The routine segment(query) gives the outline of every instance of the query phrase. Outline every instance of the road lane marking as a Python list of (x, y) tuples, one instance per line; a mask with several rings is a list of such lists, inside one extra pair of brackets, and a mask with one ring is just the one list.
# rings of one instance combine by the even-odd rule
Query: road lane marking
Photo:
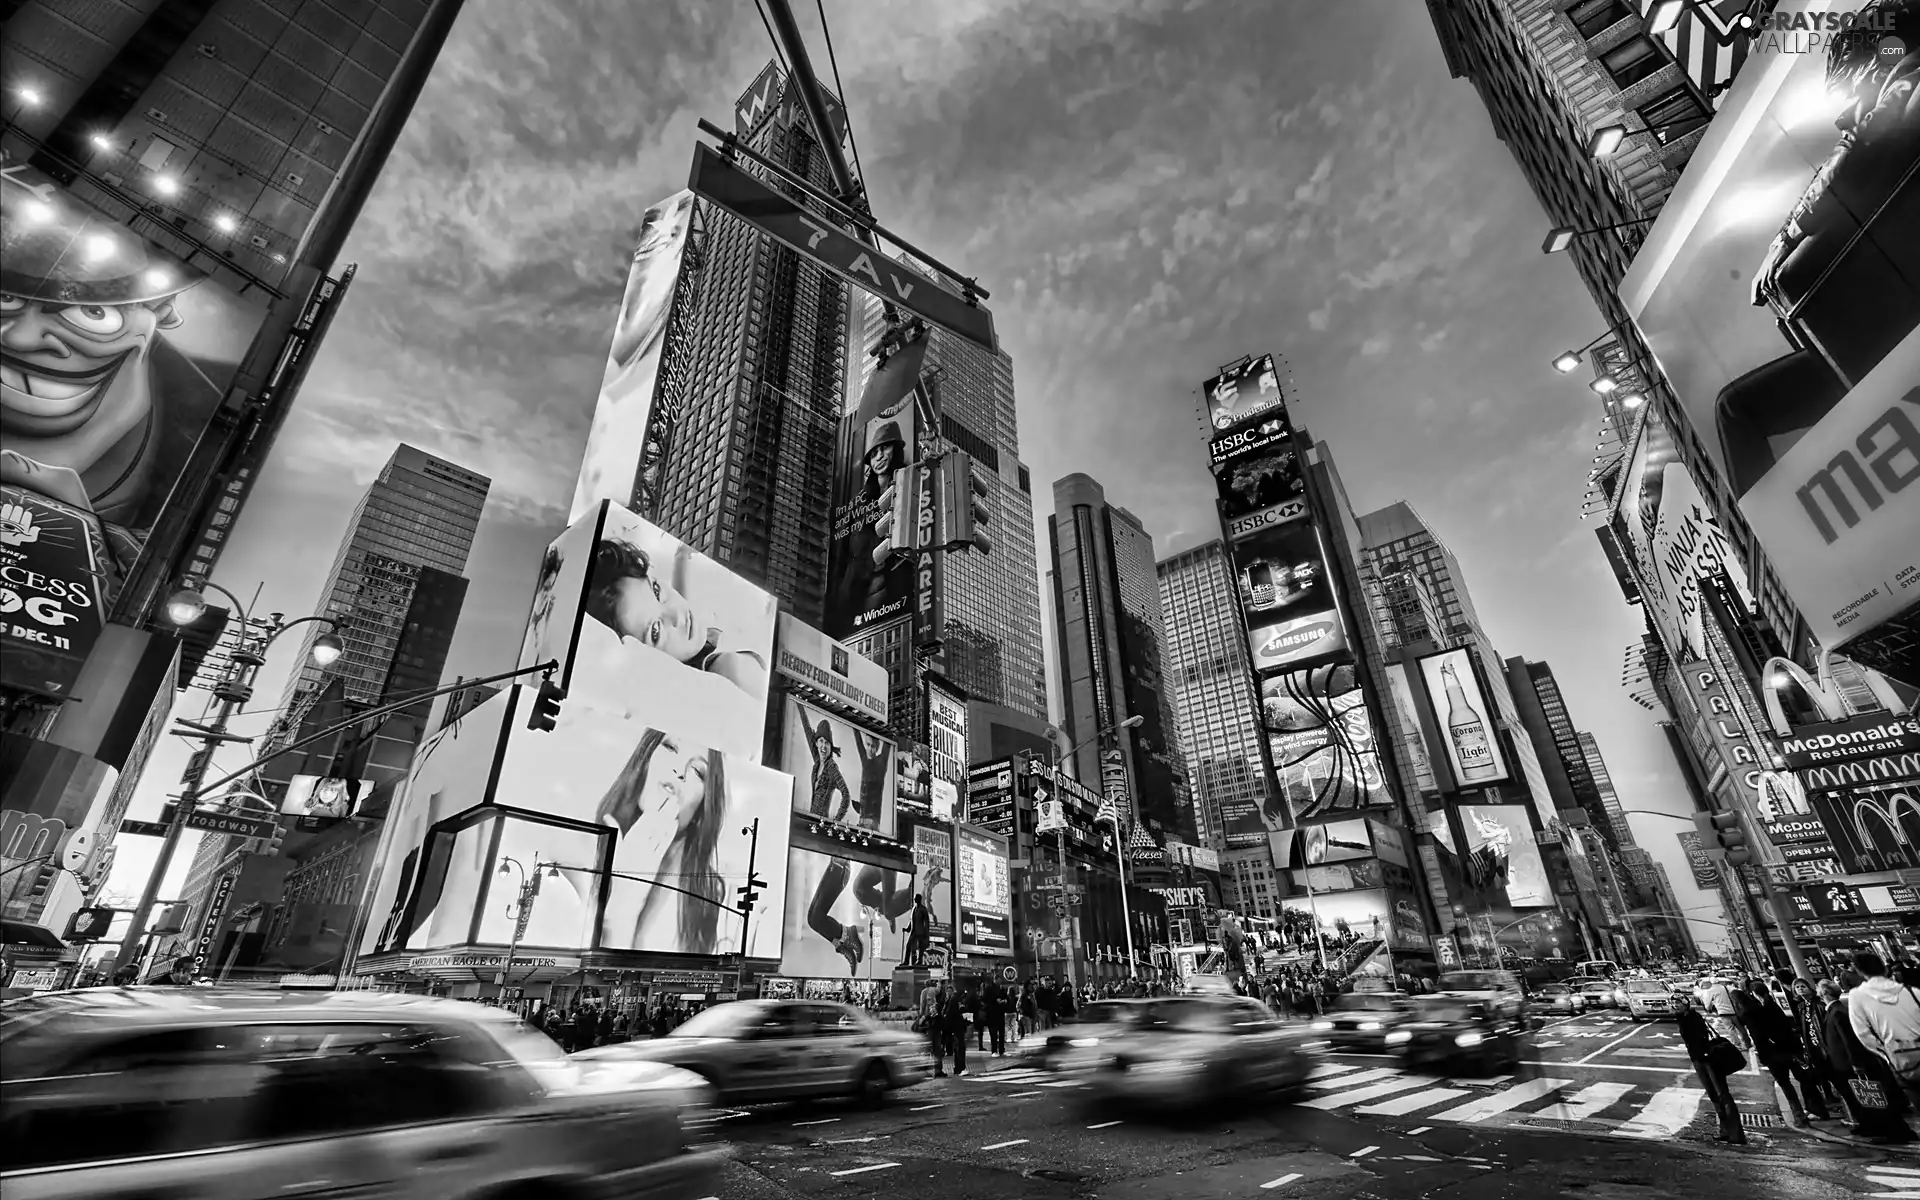
[(801, 1127), (825, 1124), (838, 1122), (842, 1118), (823, 1118), (796, 1122), (792, 1123), (794, 1127)]
[(1359, 1114), (1373, 1115), (1403, 1116), (1421, 1109), (1471, 1094), (1468, 1089), (1436, 1087), (1355, 1110)]
[(1083, 1085), (1078, 1081), (1072, 1080), (1066, 1081), (1056, 1081), (1039, 1084), (1043, 1088), (1075, 1088)]
[(1401, 1076), (1401, 1072), (1395, 1068), (1378, 1068), (1324, 1080), (1310, 1079), (1311, 1086), (1326, 1088), (1338, 1088), (1360, 1083)]
[(1535, 1043), (1537, 1048), (1553, 1048), (1563, 1046), (1567, 1043), (1557, 1040), (1552, 1041), (1543, 1041)]
[(1514, 1077), (1510, 1074), (1503, 1074), (1486, 1079), (1483, 1082), (1490, 1086), (1497, 1086), (1511, 1081)]
[[(1866, 1168), (1869, 1175), (1884, 1174), (1891, 1176), (1905, 1176), (1920, 1177), (1920, 1169), (1914, 1168), (1906, 1168), (1890, 1165), (1872, 1165)], [(1877, 1180), (1875, 1182), (1901, 1182), (1895, 1179)]]
[(917, 1112), (926, 1111), (946, 1106), (943, 1102), (917, 1106), (909, 1109), (909, 1111)]
[(1425, 1125), (1408, 1130), (1407, 1133), (1410, 1136), (1416, 1136), (1429, 1131), (1431, 1127)]
[(985, 1145), (979, 1148), (983, 1151), (988, 1151), (1006, 1148), (1028, 1143), (1030, 1139), (1021, 1138)]
[(1614, 1048), (1638, 1035), (1641, 1031), (1641, 1026), (1636, 1026), (1626, 1034), (1609, 1042), (1579, 1061), (1584, 1063)]
[(1431, 1079), (1402, 1077), (1374, 1084), (1348, 1092), (1337, 1093), (1306, 1102), (1300, 1106), (1325, 1111), (1330, 1111), (1395, 1093), (1423, 1087), (1435, 1082)]
[(1407, 1155), (1400, 1157), (1406, 1161), (1411, 1161), (1431, 1163), (1444, 1161), (1435, 1157), (1419, 1155)]
[(1035, 1090), (1010, 1094), (1008, 1098), (1022, 1098), (1042, 1095), (1042, 1092)]
[(1090, 1125), (1085, 1128), (1092, 1130), (1096, 1130), (1108, 1128), (1122, 1124), (1121, 1120), (1113, 1120), (1097, 1124)]
[(1630, 1083), (1600, 1082), (1591, 1085), (1574, 1094), (1566, 1100), (1530, 1114), (1531, 1118), (1561, 1121), (1581, 1121), (1608, 1107), (1635, 1090), (1636, 1085)]
[(1572, 1082), (1566, 1079), (1542, 1078), (1525, 1082), (1512, 1088), (1489, 1095), (1434, 1116), (1435, 1120), (1477, 1123), (1491, 1116), (1506, 1112), (1523, 1104), (1549, 1095)]
[(1277, 1188), (1302, 1178), (1301, 1173), (1291, 1173), (1260, 1185), (1263, 1190), (1269, 1190)]
[(823, 1140), (822, 1145), (838, 1145), (868, 1143), (890, 1137), (892, 1135), (877, 1135), (872, 1136), (844, 1139)]
[(900, 1164), (893, 1162), (875, 1164), (829, 1172), (832, 1177), (843, 1177), (898, 1167)]
[(1706, 1094), (1703, 1089), (1674, 1086), (1661, 1089), (1640, 1112), (1615, 1131), (1619, 1136), (1665, 1139), (1676, 1135), (1691, 1125)]
[(1319, 1066), (1308, 1077), (1315, 1080), (1345, 1073), (1358, 1069), (1354, 1064), (1337, 1064), (1332, 1063)]
[(1380, 1148), (1376, 1145), (1370, 1145), (1359, 1149), (1349, 1154), (1348, 1158), (1360, 1158), (1375, 1152)]
[(1582, 1061), (1561, 1061), (1525, 1060), (1522, 1065), (1560, 1069), (1585, 1069), (1611, 1071), (1629, 1071), (1672, 1075), (1678, 1072), (1692, 1074), (1684, 1067), (1659, 1067), (1620, 1063), (1587, 1064)]

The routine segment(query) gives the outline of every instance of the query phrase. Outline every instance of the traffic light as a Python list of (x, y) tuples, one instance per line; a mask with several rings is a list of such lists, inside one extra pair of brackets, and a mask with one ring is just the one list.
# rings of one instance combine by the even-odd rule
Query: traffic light
[(912, 552), (920, 548), (916, 516), (919, 497), (925, 481), (925, 469), (921, 464), (913, 463), (895, 470), (887, 489), (880, 495), (881, 511), (874, 526), (878, 541), (873, 551), (873, 560), (876, 566), (884, 567), (896, 554)]
[(984, 555), (990, 553), (991, 541), (975, 527), (989, 523), (990, 514), (985, 501), (988, 491), (986, 480), (978, 471), (972, 457), (964, 452), (952, 451), (943, 456), (938, 463), (939, 498), (945, 526), (941, 544), (951, 546), (961, 544), (970, 545)]
[(149, 931), (153, 935), (179, 934), (185, 930), (190, 912), (191, 905), (184, 901), (165, 905), (155, 919)]
[(1694, 814), (1694, 823), (1708, 852), (1724, 858), (1728, 865), (1735, 867), (1745, 865), (1752, 861), (1752, 853), (1741, 816), (1735, 811)]
[(748, 881), (735, 890), (739, 898), (738, 909), (742, 914), (750, 914), (756, 905), (759, 891), (767, 886), (767, 881), (756, 874), (750, 874)]
[(106, 938), (117, 909), (96, 906), (83, 908), (77, 911), (70, 920), (66, 935), (66, 941), (97, 941)]
[(566, 690), (557, 684), (550, 677), (543, 680), (539, 687), (528, 719), (527, 728), (532, 731), (545, 732), (554, 730), (561, 707), (561, 703), (567, 696)]

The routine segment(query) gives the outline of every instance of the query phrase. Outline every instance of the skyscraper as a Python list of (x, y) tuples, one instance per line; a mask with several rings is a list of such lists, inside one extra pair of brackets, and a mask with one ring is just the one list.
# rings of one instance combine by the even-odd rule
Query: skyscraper
[(1632, 831), (1594, 736), (1590, 732), (1580, 731), (1577, 736), (1582, 756), (1592, 777), (1607, 824), (1612, 830), (1614, 843), (1624, 853), (1625, 848), (1634, 845)]
[[(654, 420), (672, 422), (654, 504), (633, 506), (692, 547), (776, 595), (785, 609), (809, 624), (821, 625), (826, 592), (834, 446), (845, 392), (849, 307), (847, 284), (725, 211), (696, 200), (693, 239), (682, 268), (681, 292), (690, 302), (676, 318), (661, 359), (662, 387), (675, 390), (671, 400), (656, 406)], [(736, 131), (747, 146), (824, 189), (830, 187), (827, 162), (804, 110), (779, 71), (769, 64), (736, 107)]]
[[(939, 442), (972, 456), (977, 476), (985, 479), (991, 553), (963, 552), (942, 555), (939, 572), (943, 617), (941, 672), (977, 702), (1002, 706), (1044, 723), (1048, 713), (1030, 473), (1021, 460), (1012, 363), (1004, 349), (991, 351), (937, 327), (930, 329), (922, 377), (939, 414)], [(899, 620), (847, 639), (856, 651), (886, 666), (890, 674), (892, 722), (901, 735), (924, 741), (923, 699), (917, 694), (909, 620)], [(860, 390), (864, 390), (875, 366), (874, 350), (888, 330), (879, 298), (867, 294), (861, 307), (864, 354)], [(923, 272), (939, 274), (922, 262), (913, 264)]]
[(1193, 799), (1198, 836), (1217, 851), (1227, 851), (1222, 811), (1259, 811), (1268, 793), (1262, 763), (1259, 714), (1250, 682), (1252, 670), (1238, 612), (1238, 593), (1224, 542), (1217, 539), (1159, 561), (1157, 568), (1164, 634), (1162, 663), (1166, 693), (1173, 706)]
[[(1101, 779), (1103, 792), (1129, 791), (1137, 819), (1151, 827), (1190, 842), (1196, 833), (1173, 709), (1165, 692), (1162, 646), (1165, 628), (1152, 537), (1133, 513), (1108, 503), (1102, 485), (1082, 473), (1055, 481), (1055, 512), (1049, 519), (1064, 728), (1074, 742), (1080, 779)], [(1138, 716), (1138, 726), (1123, 725)]]
[[(1571, 801), (1587, 814), (1595, 829), (1600, 830), (1608, 845), (1617, 849), (1616, 828), (1603, 800), (1581, 739), (1584, 735), (1574, 725), (1561, 690), (1549, 664), (1515, 659), (1509, 661), (1509, 685), (1517, 692), (1524, 688), (1531, 690), (1539, 707), (1555, 758), (1568, 781)], [(1521, 669), (1517, 675), (1512, 669), (1517, 662)]]
[(362, 0), (356, 3), (278, 3), (271, 0), (166, 0), (136, 4), (75, 5), (46, 0), (9, 4), (0, 62), (8, 93), (4, 143), (11, 163), (26, 162), (90, 206), (250, 303), (265, 307), (264, 319), (197, 442), (116, 601), (115, 616), (135, 625), (149, 622), (178, 578), (209, 575), (322, 335), (341, 282), (326, 275), (406, 119), (464, 0)]

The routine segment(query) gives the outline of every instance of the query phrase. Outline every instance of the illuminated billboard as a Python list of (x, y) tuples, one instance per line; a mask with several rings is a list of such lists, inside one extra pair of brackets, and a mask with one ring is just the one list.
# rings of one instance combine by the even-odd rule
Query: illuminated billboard
[(958, 948), (961, 952), (1008, 955), (1012, 954), (1011, 918), (1012, 904), (1009, 860), (1006, 839), (964, 827), (955, 830), (955, 845), (959, 856), (956, 868), (960, 924)]
[(778, 617), (775, 670), (779, 676), (819, 691), (855, 709), (876, 723), (884, 724), (888, 717), (889, 679), (885, 668), (840, 642), (827, 638), (824, 633), (783, 612)]
[(693, 220), (694, 195), (684, 190), (645, 211), (607, 358), (569, 517), (570, 522), (577, 522), (604, 499), (624, 507), (633, 506), (643, 484), (642, 471), (661, 469), (657, 462), (649, 464), (646, 453), (655, 407), (661, 360)]
[(807, 849), (793, 848), (789, 857), (784, 936), (780, 964), (782, 974), (806, 978), (852, 978), (889, 980), (906, 952), (914, 881), (910, 875)]
[[(1920, 112), (1911, 102), (1911, 82), (1920, 50), (1910, 30), (1870, 22), (1827, 35), (1782, 34), (1757, 41), (1619, 287), (1620, 295), (1777, 574), (1821, 643), (1835, 648), (1912, 608), (1913, 593), (1898, 582), (1920, 571), (1920, 487), (1910, 487), (1917, 436), (1911, 415), (1920, 368), (1920, 267), (1914, 256)], [(1859, 0), (1786, 0), (1773, 17), (1817, 29), (1822, 21), (1873, 11), (1885, 20), (1908, 21), (1902, 5), (1866, 9)]]
[(931, 941), (936, 945), (950, 945), (954, 910), (954, 875), (951, 828), (924, 819), (903, 814), (899, 818), (899, 839), (909, 846), (915, 865), (914, 892), (923, 897), (930, 916)]
[(1422, 679), (1435, 715), (1445, 753), (1459, 788), (1474, 788), (1505, 781), (1512, 778), (1491, 716), (1492, 710), (1488, 697), (1480, 685), (1469, 650), (1462, 648), (1425, 656), (1418, 661)]
[(1228, 430), (1268, 414), (1285, 418), (1285, 399), (1274, 356), (1267, 354), (1252, 357), (1204, 382), (1203, 393), (1209, 422), (1216, 431)]
[(1269, 451), (1238, 458), (1215, 470), (1222, 515), (1229, 522), (1281, 506), (1290, 519), (1294, 515), (1293, 506), (1305, 506), (1305, 487), (1298, 455), (1290, 439)]
[(1686, 466), (1680, 462), (1672, 434), (1658, 410), (1649, 407), (1635, 438), (1612, 527), (1618, 540), (1624, 540), (1632, 560), (1636, 582), (1651, 619), (1674, 660), (1687, 662), (1703, 657), (1701, 580), (1724, 568), (1744, 587), (1745, 579), (1730, 541), (1718, 525)]
[(875, 830), (888, 838), (894, 836), (897, 783), (895, 777), (897, 747), (890, 737), (867, 731), (789, 696), (785, 701), (783, 718), (784, 768), (795, 778), (794, 810), (833, 823)]
[(1306, 826), (1274, 832), (1270, 838), (1274, 865), (1282, 869), (1298, 869), (1373, 857), (1376, 853), (1371, 839), (1368, 820), (1355, 819)]
[(1444, 840), (1460, 861), (1469, 885), (1478, 889), (1503, 891), (1511, 908), (1548, 907), (1556, 904), (1526, 806), (1460, 805), (1457, 810), (1466, 840), (1465, 846), (1455, 849), (1451, 836), (1442, 837), (1447, 824), (1437, 818), (1434, 823), (1435, 837)]
[(1267, 734), (1274, 779), (1267, 807), (1270, 830), (1348, 812), (1392, 806), (1393, 798), (1386, 777), (1371, 716), (1351, 664), (1288, 673), (1261, 680), (1262, 722)]
[(914, 564), (910, 556), (898, 556), (892, 561), (877, 564), (873, 555), (883, 542), (876, 526), (889, 507), (885, 502), (903, 468), (919, 460), (922, 440), (938, 433), (931, 395), (919, 385), (928, 345), (924, 337), (906, 342), (875, 367), (864, 388), (858, 408), (844, 419), (835, 476), (825, 633), (834, 638), (848, 638), (910, 615), (914, 597)]
[(553, 542), (545, 555), (521, 658), (524, 665), (557, 659), (569, 707), (603, 707), (692, 742), (758, 761), (763, 747), (776, 604), (772, 596), (623, 507), (602, 501)]
[(934, 781), (944, 781), (951, 786), (948, 792), (949, 820), (954, 803), (967, 787), (969, 771), (969, 731), (967, 704), (955, 693), (928, 678), (926, 685), (931, 775)]

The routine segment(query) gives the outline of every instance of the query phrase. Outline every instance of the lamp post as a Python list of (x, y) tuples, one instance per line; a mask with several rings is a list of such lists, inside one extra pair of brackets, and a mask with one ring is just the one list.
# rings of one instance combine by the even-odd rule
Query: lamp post
[(1567, 250), (1577, 237), (1617, 231), (1651, 223), (1655, 219), (1650, 217), (1630, 220), (1609, 225), (1578, 229), (1570, 225), (1555, 226), (1550, 230), (1541, 247), (1543, 254), (1553, 254)]
[[(1121, 729), (1137, 727), (1144, 723), (1144, 717), (1137, 714), (1100, 729), (1086, 737), (1062, 747), (1065, 737), (1064, 732), (1053, 726), (1048, 726), (1050, 733), (1058, 736), (1049, 739), (1054, 758), (1053, 768), (1056, 772), (1065, 764), (1072, 779), (1079, 783), (1076, 755), (1078, 750), (1091, 743), (1102, 740)], [(1116, 849), (1120, 874), (1120, 889), (1127, 937), (1130, 978), (1132, 973), (1132, 951), (1130, 913), (1126, 894), (1125, 847), (1121, 842), (1118, 821), (1115, 825)], [(1066, 831), (1064, 824), (1056, 831), (1063, 889), (1067, 886)], [(1078, 960), (1069, 942), (1070, 977), (1077, 973)]]
[[(504, 989), (510, 982), (510, 975), (519, 945), (524, 935), (540, 890), (542, 860), (536, 850), (531, 871), (512, 856), (503, 856), (497, 874), (504, 875), (517, 870), (522, 878), (516, 901), (509, 906), (508, 913), (515, 920), (507, 952), (497, 983)], [(550, 876), (558, 878), (559, 870), (553, 862), (544, 863)]]
[(182, 775), (181, 786), (162, 844), (120, 946), (119, 961), (133, 961), (160, 890), (188, 824), (188, 819), (201, 798), (203, 784), (215, 750), (225, 742), (250, 743), (253, 739), (227, 733), (230, 720), (253, 695), (253, 683), (270, 647), (286, 631), (311, 622), (329, 627), (313, 641), (309, 654), (314, 664), (324, 669), (339, 658), (345, 646), (331, 630), (338, 623), (329, 617), (309, 616), (287, 622), (279, 612), (256, 624), (245, 605), (224, 588), (205, 580), (196, 586), (184, 585), (167, 601), (166, 616), (174, 625), (185, 627), (199, 620), (208, 607), (201, 589), (216, 591), (230, 602), (240, 618), (238, 642), (222, 675), (211, 690), (218, 703), (210, 723), (182, 722), (190, 735), (201, 741)]

